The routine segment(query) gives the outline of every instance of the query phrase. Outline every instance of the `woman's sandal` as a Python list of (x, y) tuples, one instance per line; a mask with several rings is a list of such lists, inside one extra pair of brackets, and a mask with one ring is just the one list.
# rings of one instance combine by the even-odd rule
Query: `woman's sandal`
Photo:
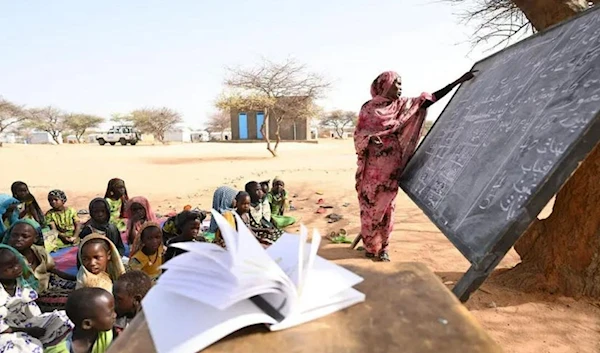
[(366, 258), (370, 258), (371, 259), (375, 258), (375, 254), (373, 253), (366, 252), (365, 254)]
[(391, 260), (388, 253), (386, 252), (381, 252), (379, 256), (379, 260), (382, 262), (390, 262)]

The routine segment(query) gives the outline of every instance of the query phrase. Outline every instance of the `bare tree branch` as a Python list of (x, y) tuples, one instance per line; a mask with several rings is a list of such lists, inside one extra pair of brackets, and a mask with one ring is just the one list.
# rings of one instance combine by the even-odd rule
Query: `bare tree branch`
[[(315, 111), (314, 100), (322, 98), (331, 85), (322, 75), (310, 71), (306, 65), (299, 63), (293, 59), (289, 58), (282, 62), (274, 62), (264, 58), (257, 66), (246, 68), (227, 68), (228, 73), (224, 83), (233, 92), (218, 99), (216, 106), (227, 111), (236, 110), (264, 110), (265, 116), (264, 122), (260, 129), (267, 144), (267, 148), (273, 156), (277, 155), (277, 148), (280, 142), (280, 125), (284, 120), (305, 118)], [(276, 125), (275, 133), (276, 143), (272, 149), (270, 139), (267, 129), (269, 118), (275, 119)]]
[(224, 139), (224, 134), (226, 130), (231, 128), (231, 116), (227, 111), (223, 110), (219, 110), (219, 111), (210, 115), (207, 125), (207, 129), (211, 132), (221, 132), (221, 139)]
[(67, 128), (65, 122), (66, 114), (57, 108), (50, 106), (42, 108), (36, 108), (27, 110), (28, 117), (27, 124), (31, 127), (49, 133), (53, 140), (58, 144), (62, 143), (60, 138), (63, 131)]
[(24, 110), (24, 108), (13, 103), (7, 100), (0, 96), (0, 134), (1, 134), (11, 127), (13, 127), (25, 121), (28, 117)]
[(162, 143), (164, 143), (164, 136), (167, 131), (182, 121), (181, 116), (179, 113), (169, 108), (162, 107), (160, 108), (147, 108), (136, 110), (130, 113), (129, 117), (126, 119), (133, 123), (136, 128), (143, 132), (152, 134), (156, 139)]
[(454, 5), (461, 5), (466, 4), (469, 6), (466, 10), (462, 10), (458, 15), (460, 21), (465, 24), (475, 24), (475, 30), (470, 40), (473, 48), (482, 45), (490, 44), (489, 50), (507, 46), (515, 40), (517, 40), (535, 32), (535, 29), (523, 12), (512, 0), (443, 0)]

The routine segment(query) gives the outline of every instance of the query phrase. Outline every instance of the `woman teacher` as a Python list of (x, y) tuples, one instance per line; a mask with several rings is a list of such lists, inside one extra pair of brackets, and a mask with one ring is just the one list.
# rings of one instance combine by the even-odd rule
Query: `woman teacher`
[(355, 148), (358, 158), (358, 167), (356, 175), (356, 189), (358, 194), (361, 222), (361, 234), (367, 258), (376, 258), (382, 261), (390, 261), (388, 251), (389, 239), (393, 226), (394, 203), (399, 189), (398, 180), (404, 169), (408, 160), (415, 151), (426, 115), (426, 109), (451, 91), (454, 87), (473, 78), (476, 71), (467, 72), (459, 79), (432, 95), (424, 93), (416, 98), (401, 97), (402, 87), (401, 77), (396, 72), (388, 71), (379, 75), (371, 84), (371, 94), (373, 98), (362, 106), (354, 135)]

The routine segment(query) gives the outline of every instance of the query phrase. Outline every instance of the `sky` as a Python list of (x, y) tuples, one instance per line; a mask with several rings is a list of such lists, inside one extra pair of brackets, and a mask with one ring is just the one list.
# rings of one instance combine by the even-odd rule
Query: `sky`
[[(199, 128), (214, 109), (214, 100), (222, 90), (227, 67), (252, 66), (263, 58), (278, 61), (291, 57), (326, 77), (333, 85), (326, 98), (318, 102), (327, 110), (340, 109), (357, 111), (369, 97), (370, 82), (381, 72), (392, 69), (402, 75), (404, 95), (417, 95), (424, 91), (434, 92), (459, 77), (484, 56), (479, 48), (472, 50), (468, 40), (474, 29), (460, 22), (457, 15), (460, 9), (434, 0), (285, 0), (258, 0), (94, 1), (22, 1), (0, 0), (0, 95), (11, 101), (31, 107), (52, 105), (68, 111), (94, 114), (109, 118), (114, 113), (126, 113), (137, 108), (167, 106), (181, 113), (186, 125)], [(431, 107), (428, 119), (436, 119), (447, 99)]]

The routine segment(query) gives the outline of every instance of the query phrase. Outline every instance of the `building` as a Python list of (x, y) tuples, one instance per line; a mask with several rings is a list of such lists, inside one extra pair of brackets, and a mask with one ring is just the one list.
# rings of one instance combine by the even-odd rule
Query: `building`
[[(265, 121), (265, 116), (264, 111), (256, 110), (231, 110), (231, 140), (263, 140), (263, 135), (260, 129)], [(287, 119), (282, 122), (279, 127), (279, 132), (281, 140), (287, 140), (291, 141), (300, 140), (308, 140), (312, 139), (310, 119), (301, 118), (295, 119)], [(277, 119), (271, 118), (267, 123), (266, 129), (267, 137), (274, 139), (276, 135), (277, 127)], [(281, 100), (289, 98), (285, 97), (279, 99)]]

